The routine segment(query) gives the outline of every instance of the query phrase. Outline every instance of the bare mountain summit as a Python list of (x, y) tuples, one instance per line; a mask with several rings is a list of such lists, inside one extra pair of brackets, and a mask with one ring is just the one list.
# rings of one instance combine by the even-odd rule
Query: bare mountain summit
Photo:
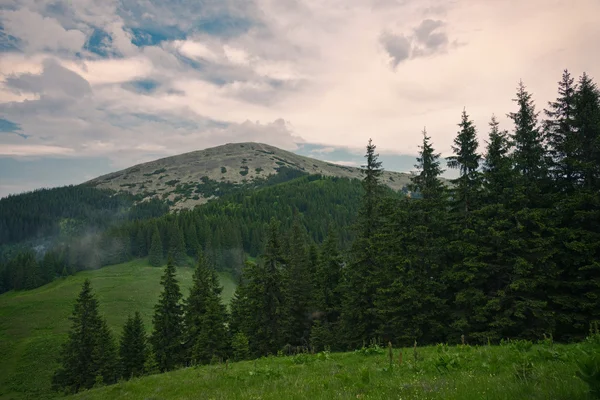
[[(87, 182), (88, 185), (141, 195), (145, 199), (156, 197), (170, 200), (173, 209), (188, 208), (205, 203), (211, 198), (216, 197), (228, 190), (239, 186), (262, 182), (284, 171), (294, 171), (301, 173), (348, 178), (363, 178), (359, 168), (338, 165), (298, 155), (269, 145), (258, 143), (234, 143), (187, 153), (137, 165), (124, 170), (104, 175)], [(400, 190), (410, 182), (410, 174), (385, 171), (381, 181), (394, 190)]]

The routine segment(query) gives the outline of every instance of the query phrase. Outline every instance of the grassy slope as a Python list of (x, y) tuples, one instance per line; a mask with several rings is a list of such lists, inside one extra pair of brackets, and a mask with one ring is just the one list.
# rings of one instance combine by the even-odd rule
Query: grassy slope
[[(136, 260), (127, 263), (79, 273), (73, 276), (58, 280), (32, 291), (11, 292), (0, 295), (0, 378), (0, 399), (41, 398), (54, 395), (50, 392), (50, 379), (57, 365), (56, 360), (58, 352), (70, 325), (68, 318), (84, 278), (91, 278), (92, 286), (100, 301), (100, 311), (106, 318), (115, 335), (119, 335), (127, 316), (137, 310), (142, 314), (148, 331), (151, 326), (151, 319), (154, 305), (160, 292), (160, 279), (163, 269), (148, 266), (145, 260)], [(184, 296), (187, 296), (193, 271), (191, 268), (179, 268), (178, 275)], [(224, 288), (223, 294), (224, 300), (228, 302), (235, 289), (235, 284), (228, 275), (222, 274), (220, 278)]]
[[(223, 364), (185, 369), (165, 374), (140, 378), (110, 386), (80, 393), (74, 397), (81, 400), (146, 399), (333, 399), (436, 399), (475, 400), (486, 399), (579, 400), (588, 399), (586, 384), (575, 376), (575, 360), (580, 354), (579, 345), (562, 346), (537, 345), (524, 353), (512, 346), (470, 347), (450, 347), (442, 355), (436, 347), (419, 348), (420, 359), (414, 364), (412, 349), (403, 349), (404, 359), (402, 365), (398, 365), (399, 349), (394, 350), (394, 368), (390, 369), (387, 354), (368, 355), (353, 353), (306, 355), (291, 357), (275, 357), (230, 364), (227, 369)], [(447, 371), (439, 370), (441, 356), (453, 361)], [(526, 359), (531, 361), (531, 369), (527, 366)]]

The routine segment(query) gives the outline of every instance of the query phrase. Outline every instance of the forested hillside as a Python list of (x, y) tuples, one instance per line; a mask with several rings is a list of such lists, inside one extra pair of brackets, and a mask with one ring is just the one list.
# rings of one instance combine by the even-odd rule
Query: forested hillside
[(271, 184), (261, 189), (251, 188), (239, 189), (194, 210), (183, 210), (156, 218), (136, 218), (145, 209), (165, 211), (165, 205), (156, 201), (143, 203), (130, 209), (117, 224), (114, 218), (108, 227), (107, 220), (101, 221), (107, 229), (94, 229), (81, 221), (79, 226), (87, 229), (78, 231), (48, 247), (42, 258), (30, 249), (15, 251), (0, 267), (0, 292), (12, 289), (31, 289), (48, 282), (57, 277), (70, 275), (78, 271), (124, 262), (132, 258), (149, 256), (152, 265), (161, 265), (170, 255), (177, 265), (185, 265), (188, 257), (195, 257), (200, 249), (205, 252), (210, 263), (221, 271), (229, 271), (238, 277), (246, 256), (256, 257), (260, 252), (269, 220), (274, 217), (283, 222), (284, 226), (290, 226), (294, 210), (300, 213), (303, 225), (309, 231), (314, 242), (319, 243), (324, 239), (328, 226), (332, 224), (343, 232), (340, 236), (340, 245), (347, 247), (353, 234), (349, 228), (355, 219), (363, 189), (357, 180), (301, 174), (299, 178), (292, 179), (297, 173), (284, 171), (271, 179)]

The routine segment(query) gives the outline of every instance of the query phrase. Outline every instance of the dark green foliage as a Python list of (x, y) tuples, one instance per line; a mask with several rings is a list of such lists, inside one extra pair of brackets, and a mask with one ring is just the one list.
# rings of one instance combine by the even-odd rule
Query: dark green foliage
[(308, 317), (312, 293), (311, 266), (307, 246), (306, 234), (297, 214), (296, 217), (291, 229), (291, 234), (289, 240), (289, 248), (287, 252), (285, 269), (282, 272), (282, 289), (284, 296), (284, 310), (283, 333), (286, 344), (294, 346), (307, 345), (309, 340), (310, 324)]
[(460, 129), (454, 141), (453, 149), (454, 155), (448, 158), (448, 167), (459, 170), (460, 174), (458, 178), (452, 181), (455, 186), (452, 192), (454, 209), (458, 210), (462, 215), (467, 214), (478, 206), (478, 194), (480, 187), (480, 174), (478, 170), (481, 158), (480, 154), (477, 153), (478, 146), (476, 129), (473, 122), (469, 118), (465, 110), (463, 111), (461, 123), (458, 125)]
[(447, 335), (446, 325), (448, 308), (446, 302), (446, 286), (443, 277), (447, 263), (446, 256), (447, 251), (448, 221), (445, 190), (439, 178), (441, 171), (439, 157), (435, 152), (425, 131), (417, 166), (419, 172), (413, 177), (412, 190), (422, 194), (421, 199), (415, 200), (404, 199), (398, 201), (388, 200), (381, 205), (386, 217), (381, 224), (376, 251), (385, 276), (379, 286), (376, 300), (377, 310), (382, 322), (380, 333), (384, 340), (409, 345), (415, 340), (426, 342), (439, 342)]
[(279, 238), (280, 232), (278, 223), (273, 219), (269, 226), (269, 233), (264, 253), (258, 263), (247, 261), (242, 274), (243, 280), (238, 287), (231, 304), (231, 322), (230, 327), (233, 334), (242, 333), (247, 337), (251, 355), (260, 356), (277, 353), (284, 345), (284, 339), (282, 324), (284, 313), (284, 297), (282, 291), (282, 270), (284, 263), (283, 255)]
[(238, 361), (245, 360), (249, 358), (249, 344), (248, 339), (243, 332), (237, 332), (232, 338), (231, 348), (232, 350), (232, 356), (233, 360)]
[(154, 229), (152, 230), (151, 243), (149, 253), (149, 261), (150, 265), (154, 266), (158, 266), (162, 265), (163, 257), (163, 248), (160, 234), (156, 225), (154, 225)]
[(341, 342), (335, 340), (339, 323), (339, 319), (342, 309), (342, 293), (343, 259), (338, 249), (337, 236), (334, 229), (330, 226), (329, 232), (325, 241), (322, 246), (321, 254), (317, 261), (316, 271), (313, 277), (313, 284), (314, 290), (313, 295), (314, 311), (312, 316), (315, 320), (311, 329), (311, 345), (319, 349), (323, 349), (327, 346), (333, 349), (340, 349)]
[(358, 213), (358, 220), (356, 226), (357, 236), (350, 251), (350, 262), (345, 270), (344, 283), (344, 298), (342, 307), (341, 324), (342, 333), (348, 346), (353, 347), (357, 346), (363, 341), (374, 337), (377, 331), (378, 323), (374, 303), (375, 292), (378, 286), (378, 273), (379, 267), (376, 262), (376, 252), (374, 246), (374, 242), (378, 216), (377, 211), (384, 191), (380, 179), (382, 173), (381, 164), (375, 151), (376, 147), (369, 139), (365, 156), (367, 163), (363, 170), (365, 176), (363, 180), (364, 195), (361, 208)]
[(61, 366), (56, 372), (53, 379), (53, 385), (55, 389), (73, 393), (93, 387), (98, 382), (108, 384), (116, 382), (118, 372), (116, 349), (112, 335), (106, 323), (98, 314), (98, 302), (91, 290), (90, 281), (86, 280), (78, 297), (71, 317), (72, 325), (68, 338), (61, 351)]
[(171, 258), (176, 266), (181, 266), (185, 264), (186, 260), (186, 245), (182, 231), (178, 224), (176, 220), (173, 219), (169, 225), (167, 232), (168, 252), (168, 257)]
[(127, 379), (139, 376), (144, 374), (144, 369), (147, 359), (147, 339), (143, 323), (139, 312), (136, 312), (133, 317), (130, 315), (125, 324), (121, 338), (119, 350), (120, 366), (120, 371), (122, 376)]
[(518, 111), (507, 114), (514, 124), (514, 131), (511, 138), (514, 145), (514, 151), (512, 155), (514, 168), (516, 170), (518, 179), (514, 202), (522, 207), (534, 205), (540, 205), (541, 200), (539, 197), (546, 181), (547, 174), (546, 155), (543, 142), (543, 136), (538, 126), (537, 115), (531, 93), (527, 92), (524, 83), (520, 82), (518, 86), (517, 98), (512, 101), (517, 103)]
[(204, 256), (200, 253), (198, 257), (198, 262), (193, 278), (193, 285), (184, 306), (185, 314), (184, 320), (185, 330), (185, 345), (187, 357), (192, 364), (207, 364), (214, 358), (221, 359), (226, 356), (229, 344), (228, 335), (225, 324), (226, 320), (226, 308), (221, 302), (220, 296), (222, 289), (218, 284), (218, 279), (214, 270), (207, 265)]
[(550, 168), (555, 182), (562, 190), (572, 191), (577, 183), (576, 173), (578, 143), (575, 125), (576, 86), (569, 72), (565, 70), (559, 83), (558, 93), (559, 97), (553, 102), (548, 103), (550, 109), (544, 110), (545, 114), (548, 118), (544, 123), (544, 130), (549, 149), (548, 151)]
[(175, 276), (176, 271), (173, 261), (169, 258), (164, 274), (161, 279), (161, 284), (163, 288), (158, 303), (155, 307), (153, 319), (153, 331), (150, 338), (158, 368), (162, 372), (174, 369), (183, 362), (183, 310), (181, 302), (182, 297), (178, 283)]

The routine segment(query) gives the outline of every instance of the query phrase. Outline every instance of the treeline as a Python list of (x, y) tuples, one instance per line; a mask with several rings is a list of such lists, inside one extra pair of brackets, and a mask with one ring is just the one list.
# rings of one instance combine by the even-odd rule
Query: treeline
[(117, 221), (157, 217), (167, 212), (169, 208), (163, 203), (158, 201), (142, 202), (134, 207), (135, 196), (104, 189), (98, 189), (83, 185), (71, 186), (49, 189), (41, 189), (18, 195), (13, 195), (0, 199), (0, 245), (14, 244), (25, 241), (53, 237), (71, 237), (86, 230), (102, 229)]
[[(310, 175), (277, 184), (259, 189), (238, 190), (193, 210), (184, 210), (154, 218), (141, 218), (140, 213), (152, 204), (162, 204), (157, 200), (141, 203), (129, 210), (130, 220), (109, 226), (97, 233), (90, 228), (78, 235), (72, 235), (66, 240), (52, 246), (40, 258), (34, 250), (27, 248), (17, 251), (3, 263), (0, 259), (0, 293), (5, 291), (36, 288), (56, 278), (73, 274), (79, 271), (125, 262), (133, 258), (148, 257), (152, 265), (161, 266), (169, 256), (177, 266), (189, 265), (200, 250), (204, 252), (210, 264), (220, 271), (228, 271), (239, 277), (246, 256), (255, 257), (260, 253), (270, 218), (275, 217), (285, 226), (291, 226), (294, 209), (302, 213), (302, 223), (315, 243), (323, 242), (329, 223), (341, 229), (340, 242), (343, 248), (348, 248), (354, 233), (348, 228), (355, 220), (363, 190), (359, 181)], [(281, 177), (291, 177), (290, 173), (282, 173)]]
[(539, 339), (548, 334), (563, 342), (584, 338), (590, 324), (600, 320), (600, 91), (586, 74), (576, 83), (565, 70), (556, 102), (550, 102), (541, 119), (529, 92), (521, 82), (518, 87), (515, 111), (508, 114), (514, 125), (511, 133), (500, 129), (495, 118), (491, 120), (485, 150), (480, 153), (476, 129), (465, 110), (462, 114), (448, 167), (460, 170), (450, 189), (441, 183), (442, 166), (429, 137), (425, 131), (410, 191), (419, 195), (400, 199), (386, 195), (380, 182), (381, 164), (371, 141), (367, 147), (363, 202), (356, 226), (356, 237), (345, 257), (335, 249), (335, 230), (319, 252), (312, 251), (300, 224), (294, 225), (290, 235), (283, 235), (274, 222), (264, 251), (257, 264), (248, 263), (232, 303), (230, 333), (248, 338), (250, 355), (258, 357), (296, 346), (342, 350), (356, 348), (372, 340), (391, 341), (394, 345), (429, 344), (449, 342), (489, 343), (505, 338)]

